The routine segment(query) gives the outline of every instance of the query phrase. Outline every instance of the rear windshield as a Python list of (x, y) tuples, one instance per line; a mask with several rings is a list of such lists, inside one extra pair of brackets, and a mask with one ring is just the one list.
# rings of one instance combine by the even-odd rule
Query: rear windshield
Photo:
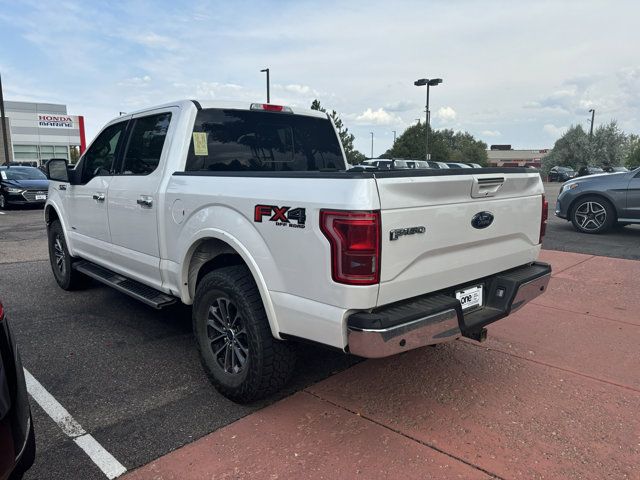
[(47, 178), (39, 169), (32, 167), (11, 167), (4, 169), (0, 170), (0, 178), (7, 180), (46, 180)]
[(314, 171), (326, 169), (344, 170), (345, 166), (338, 138), (332, 125), (328, 119), (283, 113), (216, 109), (202, 109), (197, 114), (186, 164), (186, 171)]

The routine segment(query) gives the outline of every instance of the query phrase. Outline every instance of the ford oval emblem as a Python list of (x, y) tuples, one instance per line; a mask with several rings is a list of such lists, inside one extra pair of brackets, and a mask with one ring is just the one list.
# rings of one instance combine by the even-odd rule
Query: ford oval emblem
[(492, 223), (494, 219), (493, 214), (487, 211), (483, 211), (478, 213), (474, 215), (471, 221), (472, 226), (477, 229), (483, 229), (489, 227)]

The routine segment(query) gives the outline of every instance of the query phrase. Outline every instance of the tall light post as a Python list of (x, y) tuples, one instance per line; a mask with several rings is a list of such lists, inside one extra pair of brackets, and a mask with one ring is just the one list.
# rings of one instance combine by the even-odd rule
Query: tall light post
[(396, 140), (396, 132), (395, 130), (391, 131), (393, 132), (393, 146), (395, 146)]
[(425, 159), (430, 161), (429, 144), (430, 115), (429, 105), (430, 89), (431, 86), (436, 86), (444, 81), (440, 78), (430, 79), (425, 78), (414, 81), (415, 86), (427, 86), (426, 97), (426, 104), (425, 108), (426, 118), (426, 136), (425, 155)]
[(369, 158), (373, 158), (373, 154), (374, 138), (374, 133), (372, 132), (370, 132), (371, 138), (371, 157)]
[(259, 71), (263, 73), (267, 72), (266, 73), (266, 77), (267, 93), (267, 103), (270, 103), (270, 69), (268, 68), (266, 68)]

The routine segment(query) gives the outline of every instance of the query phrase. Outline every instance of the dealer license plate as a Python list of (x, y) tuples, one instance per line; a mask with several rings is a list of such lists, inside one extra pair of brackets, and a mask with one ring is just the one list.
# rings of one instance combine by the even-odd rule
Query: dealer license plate
[(36, 195), (35, 198), (35, 200), (45, 200), (47, 199), (46, 195)]
[(481, 307), (483, 303), (483, 285), (478, 285), (462, 290), (456, 291), (456, 297), (460, 302), (463, 310), (465, 310), (476, 307)]

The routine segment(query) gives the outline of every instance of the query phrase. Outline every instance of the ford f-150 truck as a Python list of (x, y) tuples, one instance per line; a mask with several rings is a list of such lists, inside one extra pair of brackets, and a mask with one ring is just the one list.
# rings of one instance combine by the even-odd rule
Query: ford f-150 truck
[(237, 402), (248, 402), (276, 391), (288, 380), (295, 362), (295, 343), (306, 339), (364, 357), (382, 357), (462, 337), (483, 341), (488, 324), (506, 316), (546, 290), (551, 268), (537, 261), (548, 213), (540, 175), (528, 169), (368, 170), (348, 165), (336, 129), (325, 113), (271, 104), (241, 104), (184, 100), (118, 117), (104, 127), (73, 169), (63, 160), (52, 160), (46, 165), (51, 182), (45, 213), (52, 270), (58, 284), (67, 291), (82, 285), (89, 276), (159, 309), (178, 301), (192, 306), (193, 330), (204, 368), (219, 391)]

